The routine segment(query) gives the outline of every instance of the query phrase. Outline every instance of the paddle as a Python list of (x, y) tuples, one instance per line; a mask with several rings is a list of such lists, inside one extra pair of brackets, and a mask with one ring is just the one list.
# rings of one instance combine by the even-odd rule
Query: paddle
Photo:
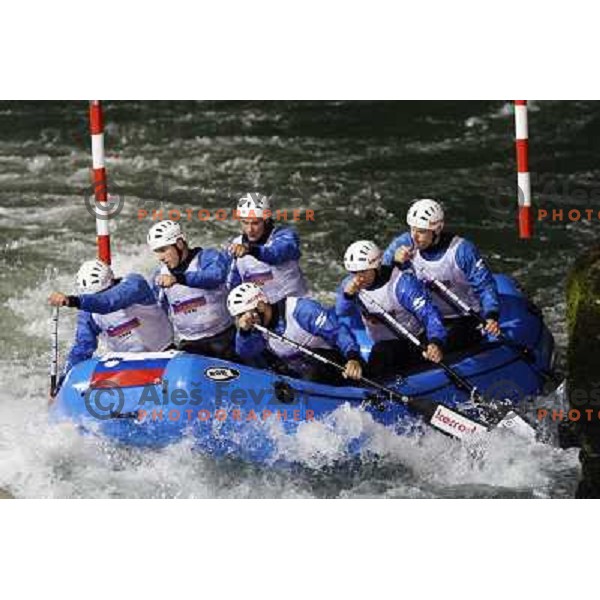
[(51, 337), (51, 353), (50, 376), (50, 394), (53, 398), (56, 394), (58, 363), (58, 330), (59, 308), (57, 305), (52, 318), (53, 324), (53, 329)]
[[(457, 386), (462, 388), (470, 394), (471, 398), (489, 413), (491, 408), (495, 414), (488, 414), (486, 420), (492, 419), (501, 422), (510, 414), (514, 426), (518, 421), (518, 426), (527, 437), (534, 435), (535, 431), (525, 420), (513, 411), (502, 412), (488, 404), (483, 407), (481, 405), (487, 401), (479, 392), (476, 387), (471, 384), (451, 367), (442, 361), (435, 364), (440, 366), (449, 376), (453, 380)], [(372, 313), (374, 316), (379, 317), (397, 334), (407, 339), (422, 351), (426, 350), (426, 346), (413, 334), (405, 327), (393, 318), (378, 301), (366, 295), (361, 290), (358, 297), (364, 306), (365, 299), (373, 304), (381, 311), (377, 313)]]
[[(413, 334), (403, 325), (394, 319), (379, 302), (360, 291), (359, 298), (364, 305), (366, 300), (377, 307), (380, 312), (370, 314), (376, 317), (380, 317), (395, 333), (408, 340), (414, 345), (422, 351), (426, 351), (427, 347)], [(475, 402), (483, 402), (484, 400), (480, 393), (478, 392), (476, 387), (471, 384), (459, 374), (451, 367), (444, 362), (434, 363), (443, 369), (459, 388), (469, 392)]]
[[(428, 285), (445, 300), (461, 311), (464, 316), (469, 316), (476, 319), (483, 329), (487, 324), (485, 318), (474, 310), (469, 306), (442, 282), (435, 280), (427, 281)], [(555, 384), (560, 383), (560, 378), (554, 373), (538, 368), (535, 362), (535, 358), (530, 349), (506, 337), (504, 334), (500, 333), (497, 337), (518, 353), (521, 357), (531, 368), (535, 372), (545, 380)]]
[[(488, 426), (476, 421), (457, 411), (431, 399), (410, 397), (399, 393), (392, 389), (382, 385), (365, 377), (361, 377), (359, 381), (386, 394), (392, 399), (405, 405), (408, 409), (424, 418), (425, 422), (442, 432), (454, 438), (462, 440), (471, 436), (484, 433), (490, 430)], [(345, 371), (344, 367), (328, 359), (298, 343), (286, 337), (271, 331), (256, 323), (253, 327), (264, 335), (293, 347), (307, 356), (322, 363), (330, 366), (341, 372)], [(507, 415), (506, 419), (498, 424), (499, 427), (511, 428), (514, 424), (512, 416)]]

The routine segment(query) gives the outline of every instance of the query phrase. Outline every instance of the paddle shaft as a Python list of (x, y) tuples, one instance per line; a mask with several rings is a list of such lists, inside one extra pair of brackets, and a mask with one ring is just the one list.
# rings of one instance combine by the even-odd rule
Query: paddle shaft
[[(511, 421), (518, 422), (520, 427), (534, 435), (534, 430), (523, 418), (514, 411), (503, 411), (499, 412), (498, 409), (493, 409), (490, 405), (485, 403), (485, 398), (478, 392), (476, 387), (471, 384), (459, 375), (455, 370), (442, 362), (438, 363), (455, 382), (457, 386), (460, 386), (469, 391), (470, 395), (474, 402), (478, 403), (483, 413), (487, 413), (484, 420), (495, 419), (498, 427), (508, 426), (507, 423)], [(423, 348), (421, 342), (402, 325), (395, 320), (376, 300), (369, 298), (381, 310), (381, 314), (377, 313), (377, 316), (381, 316), (396, 333), (403, 335), (413, 343), (418, 345), (419, 348)]]
[[(422, 351), (426, 351), (427, 347), (413, 334), (403, 325), (393, 318), (378, 301), (360, 292), (359, 297), (364, 306), (365, 299), (375, 305), (381, 312), (371, 314), (384, 320), (387, 325), (396, 333), (410, 342)], [(482, 402), (483, 398), (476, 388), (465, 379), (452, 368), (443, 361), (434, 364), (440, 366), (454, 382), (457, 386), (467, 391), (476, 402)]]
[[(458, 439), (462, 439), (472, 434), (488, 431), (488, 427), (458, 412), (432, 400), (424, 399), (418, 399), (403, 395), (366, 377), (361, 377), (359, 381), (387, 394), (392, 398), (402, 403), (409, 409), (423, 417), (427, 423), (446, 434)], [(291, 346), (308, 356), (341, 372), (345, 371), (344, 367), (326, 358), (295, 341), (271, 331), (261, 325), (255, 324), (253, 328), (266, 336)]]
[[(469, 306), (442, 282), (434, 279), (428, 282), (429, 286), (445, 300), (461, 311), (464, 316), (468, 316), (474, 318), (484, 328), (487, 324), (486, 319)], [(525, 347), (514, 341), (509, 339), (501, 332), (497, 337), (518, 353), (530, 366), (535, 372), (545, 379), (555, 383), (557, 380), (556, 376), (549, 372), (538, 368), (535, 362), (535, 357), (531, 355), (530, 349)]]
[(52, 319), (53, 323), (53, 326), (51, 338), (51, 353), (50, 376), (50, 393), (53, 397), (56, 392), (58, 365), (58, 331), (59, 307), (57, 306), (54, 311)]
[[(345, 367), (334, 362), (291, 339), (271, 331), (260, 325), (257, 324), (253, 327), (265, 335), (291, 346), (302, 352), (306, 355), (322, 363), (335, 368), (341, 372), (345, 372)], [(360, 381), (364, 382), (368, 385), (397, 398), (405, 403), (406, 397), (382, 385), (365, 377), (361, 377)]]

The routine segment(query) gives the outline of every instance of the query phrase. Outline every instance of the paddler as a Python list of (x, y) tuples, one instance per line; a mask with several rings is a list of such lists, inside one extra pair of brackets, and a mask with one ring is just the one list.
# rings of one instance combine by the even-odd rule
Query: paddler
[[(382, 252), (373, 241), (361, 240), (349, 245), (344, 257), (344, 265), (349, 274), (338, 288), (336, 304), (336, 312), (339, 317), (362, 317), (368, 333), (374, 344), (371, 351), (367, 368), (369, 376), (375, 379), (390, 376), (425, 359), (437, 363), (443, 359), (443, 349), (447, 335), (441, 316), (423, 285), (410, 271), (382, 266)], [(411, 333), (425, 343), (426, 349), (422, 354), (414, 345), (394, 332), (376, 315), (383, 309)]]
[[(483, 316), (486, 321), (484, 332), (497, 337), (501, 332), (498, 320), (500, 307), (497, 287), (491, 271), (473, 243), (453, 233), (444, 231), (444, 210), (437, 201), (430, 199), (421, 199), (414, 202), (407, 211), (407, 223), (411, 229), (393, 240), (384, 253), (383, 264), (404, 269), (412, 267), (418, 279), (427, 282), (436, 280), (442, 283), (471, 309)], [(468, 346), (481, 340), (477, 321), (471, 317), (465, 317), (461, 311), (444, 297), (443, 293), (434, 290), (431, 297), (441, 312), (449, 332), (448, 349), (455, 349)]]
[(227, 304), (231, 315), (235, 318), (238, 331), (236, 338), (236, 350), (242, 359), (259, 367), (272, 366), (277, 370), (284, 366), (285, 374), (337, 386), (344, 383), (338, 371), (306, 356), (291, 346), (252, 329), (256, 323), (337, 363), (345, 363), (344, 378), (358, 380), (362, 375), (362, 363), (359, 346), (350, 329), (338, 321), (333, 309), (327, 309), (313, 299), (298, 297), (289, 297), (276, 303), (270, 302), (261, 287), (253, 283), (244, 283), (234, 288), (229, 294)]
[(68, 356), (63, 374), (59, 380), (57, 391), (69, 370), (78, 363), (91, 357), (97, 348), (98, 338), (102, 338), (106, 343), (108, 350), (114, 352), (147, 352), (167, 350), (173, 344), (173, 329), (166, 313), (157, 302), (155, 295), (145, 278), (141, 275), (133, 273), (121, 278), (115, 278), (111, 267), (99, 260), (91, 260), (83, 263), (77, 274), (77, 284), (80, 295), (67, 295), (61, 292), (53, 292), (48, 299), (49, 305), (70, 307), (79, 309), (75, 339)]
[(248, 193), (238, 201), (236, 212), (241, 222), (242, 234), (235, 238), (229, 248), (233, 260), (228, 281), (229, 288), (233, 289), (242, 283), (254, 283), (260, 286), (270, 302), (276, 303), (289, 296), (303, 297), (308, 293), (308, 286), (299, 264), (301, 254), (299, 237), (295, 230), (289, 227), (274, 226), (270, 200), (260, 193)]
[(175, 331), (179, 338), (178, 349), (192, 353), (234, 361), (235, 327), (226, 307), (227, 291), (226, 281), (231, 262), (227, 253), (215, 249), (189, 246), (179, 223), (171, 220), (163, 220), (152, 226), (147, 237), (147, 243), (161, 265), (153, 275), (152, 280), (153, 289), (169, 312)]

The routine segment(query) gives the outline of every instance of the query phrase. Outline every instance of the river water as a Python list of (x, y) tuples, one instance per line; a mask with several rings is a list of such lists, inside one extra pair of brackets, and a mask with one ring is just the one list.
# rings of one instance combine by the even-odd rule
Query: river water
[[(105, 102), (107, 168), (110, 188), (124, 200), (120, 216), (112, 222), (114, 268), (118, 275), (131, 270), (149, 274), (154, 264), (144, 242), (152, 210), (179, 210), (191, 241), (206, 246), (222, 244), (237, 232), (238, 224), (232, 220), (201, 222), (197, 210), (230, 209), (242, 193), (255, 189), (274, 196), (277, 208), (301, 211), (297, 226), (304, 244), (303, 267), (318, 297), (327, 302), (343, 273), (340, 259), (347, 244), (359, 238), (373, 238), (385, 246), (403, 227), (404, 213), (411, 198), (437, 197), (446, 204), (449, 225), (477, 243), (494, 270), (515, 275), (541, 308), (557, 342), (561, 365), (566, 344), (564, 282), (573, 258), (596, 240), (599, 220), (538, 222), (534, 241), (518, 241), (514, 223), (515, 187), (514, 128), (510, 102), (472, 102)], [(335, 426), (316, 428), (294, 450), (299, 467), (291, 470), (260, 468), (233, 461), (217, 461), (192, 453), (187, 441), (161, 452), (131, 451), (77, 435), (68, 427), (47, 424), (47, 403), (50, 315), (45, 299), (52, 289), (70, 291), (80, 262), (95, 255), (95, 224), (84, 204), (89, 191), (90, 157), (86, 102), (0, 102), (0, 475), (0, 488), (17, 497), (571, 497), (579, 474), (575, 450), (562, 451), (543, 444), (525, 445), (500, 437), (493, 440), (484, 460), (474, 462), (459, 445), (431, 431), (419, 439), (403, 439), (373, 425), (361, 414), (341, 409)], [(595, 195), (600, 147), (600, 102), (535, 102), (530, 104), (531, 166), (535, 202), (550, 209), (600, 207)], [(344, 460), (345, 436), (357, 428), (371, 428), (374, 452), (360, 462)], [(62, 311), (60, 326), (61, 353), (64, 357), (74, 330), (74, 312)], [(314, 221), (305, 220), (306, 210), (314, 210)]]

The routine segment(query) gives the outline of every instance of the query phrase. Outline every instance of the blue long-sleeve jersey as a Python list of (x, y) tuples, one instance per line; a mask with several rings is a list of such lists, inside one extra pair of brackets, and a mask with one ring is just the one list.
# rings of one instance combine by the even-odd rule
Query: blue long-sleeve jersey
[[(270, 235), (265, 240), (254, 243), (249, 243), (249, 254), (258, 260), (270, 265), (280, 265), (289, 261), (295, 260), (299, 260), (301, 256), (300, 241), (298, 234), (294, 229), (287, 227), (275, 227)], [(232, 289), (243, 282), (242, 281), (237, 265), (237, 261), (233, 260), (228, 279), (228, 287)], [(245, 241), (244, 235), (241, 240)]]
[[(429, 294), (422, 283), (410, 272), (404, 272), (395, 287), (395, 296), (398, 304), (415, 317), (421, 324), (425, 330), (428, 342), (433, 342), (443, 346), (447, 338), (447, 332), (443, 324), (441, 314), (433, 303)], [(361, 310), (364, 310), (357, 295), (351, 297), (346, 295), (344, 289), (354, 276), (350, 275), (343, 280), (336, 293), (336, 312), (339, 317), (349, 317), (354, 321), (360, 318)], [(386, 285), (391, 272), (388, 268), (388, 274), (380, 272), (378, 278), (374, 283), (375, 288)]]
[(107, 314), (126, 308), (134, 304), (151, 305), (156, 304), (156, 298), (149, 284), (142, 275), (131, 273), (106, 290), (95, 294), (85, 294), (74, 297), (79, 310), (74, 344), (68, 355), (64, 371), (65, 374), (76, 364), (91, 357), (97, 348), (97, 337), (102, 332), (92, 317), (92, 313)]
[[(483, 316), (487, 318), (498, 318), (500, 306), (497, 287), (491, 271), (479, 253), (475, 245), (464, 238), (456, 250), (456, 264), (464, 274), (469, 284), (478, 297), (481, 304)], [(402, 246), (414, 246), (410, 232), (405, 232), (392, 241), (384, 253), (383, 264), (387, 266), (394, 265), (394, 256), (398, 248)], [(424, 260), (436, 261), (442, 258), (454, 236), (449, 233), (442, 235), (441, 241), (432, 248), (419, 252)], [(409, 262), (400, 267), (404, 269), (411, 267)]]
[[(360, 360), (360, 348), (354, 336), (349, 328), (338, 320), (334, 310), (326, 308), (316, 301), (308, 298), (299, 298), (292, 315), (285, 314), (285, 300), (276, 305), (277, 309), (275, 324), (270, 326), (271, 330), (280, 335), (284, 334), (291, 316), (302, 329), (313, 335), (321, 338), (333, 348), (338, 349), (347, 360), (353, 359)], [(256, 331), (244, 332), (238, 331), (236, 337), (236, 352), (244, 359), (254, 359), (261, 355), (267, 348), (267, 342), (261, 333)]]

